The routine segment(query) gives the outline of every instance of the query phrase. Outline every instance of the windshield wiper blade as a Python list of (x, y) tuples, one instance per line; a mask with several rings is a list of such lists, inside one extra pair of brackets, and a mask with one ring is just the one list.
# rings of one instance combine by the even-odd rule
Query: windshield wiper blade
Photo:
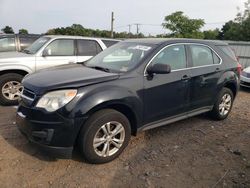
[(27, 54), (31, 54), (31, 52), (29, 50), (25, 49), (21, 51)]
[(98, 66), (89, 66), (89, 68), (93, 68), (97, 70), (100, 70), (106, 72), (110, 72), (110, 69)]

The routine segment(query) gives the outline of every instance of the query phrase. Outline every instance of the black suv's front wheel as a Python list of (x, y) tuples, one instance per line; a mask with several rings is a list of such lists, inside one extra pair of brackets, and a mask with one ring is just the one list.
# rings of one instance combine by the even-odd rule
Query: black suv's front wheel
[(105, 163), (111, 161), (117, 157), (118, 157), (128, 144), (130, 139), (131, 133), (130, 123), (126, 117), (121, 113), (115, 110), (109, 109), (104, 109), (106, 110), (101, 110), (93, 114), (87, 121), (84, 125), (82, 129), (78, 138), (78, 141), (82, 155), (88, 162), (93, 163)]
[(219, 94), (216, 100), (216, 102), (214, 106), (212, 111), (210, 113), (213, 118), (217, 120), (222, 120), (226, 118), (229, 114), (232, 108), (234, 99), (234, 96), (231, 90), (227, 88), (223, 88)]

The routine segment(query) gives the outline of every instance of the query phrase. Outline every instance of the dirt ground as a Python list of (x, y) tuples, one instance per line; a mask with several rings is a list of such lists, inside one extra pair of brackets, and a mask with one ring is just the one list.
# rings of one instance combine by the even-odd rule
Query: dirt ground
[(133, 137), (128, 147), (119, 158), (114, 161), (107, 164), (99, 165), (91, 165), (84, 162), (81, 158), (79, 153), (75, 152), (72, 159), (55, 159), (41, 152), (29, 144), (27, 140), (18, 131), (15, 124), (15, 108), (11, 107), (0, 107), (0, 188), (11, 187), (95, 187), (194, 187), (250, 187), (250, 90), (243, 90), (238, 95), (229, 118), (223, 121), (214, 121), (203, 115), (141, 133), (137, 137)]

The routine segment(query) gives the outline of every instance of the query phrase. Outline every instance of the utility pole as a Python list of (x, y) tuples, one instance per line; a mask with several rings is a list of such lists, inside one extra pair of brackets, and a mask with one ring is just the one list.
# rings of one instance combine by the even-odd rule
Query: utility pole
[(113, 35), (114, 21), (114, 12), (112, 12), (111, 15), (111, 38), (115, 37)]
[(137, 38), (139, 34), (139, 25), (141, 25), (137, 23), (136, 25), (135, 23), (137, 32)]
[(128, 34), (130, 39), (131, 35), (131, 26), (133, 25), (130, 24), (128, 25), (129, 29), (129, 33)]

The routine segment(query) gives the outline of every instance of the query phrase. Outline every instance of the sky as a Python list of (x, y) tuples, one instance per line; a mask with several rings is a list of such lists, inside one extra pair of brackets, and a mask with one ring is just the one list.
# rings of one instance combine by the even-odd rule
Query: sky
[(87, 28), (110, 30), (110, 26), (111, 12), (113, 11), (115, 15), (114, 30), (118, 32), (129, 31), (128, 25), (131, 23), (131, 32), (136, 33), (136, 26), (132, 24), (140, 23), (139, 31), (147, 35), (154, 35), (168, 32), (161, 27), (165, 16), (177, 11), (182, 11), (191, 18), (200, 18), (205, 20), (206, 24), (202, 30), (221, 28), (224, 23), (235, 18), (237, 11), (237, 7), (239, 7), (243, 10), (245, 0), (176, 0), (126, 0), (122, 1), (118, 0), (49, 0), (0, 0), (0, 29), (8, 25), (12, 27), (16, 33), (21, 28), (27, 29), (31, 33), (44, 33), (49, 29), (57, 27), (63, 27), (70, 26), (75, 23), (80, 24)]

